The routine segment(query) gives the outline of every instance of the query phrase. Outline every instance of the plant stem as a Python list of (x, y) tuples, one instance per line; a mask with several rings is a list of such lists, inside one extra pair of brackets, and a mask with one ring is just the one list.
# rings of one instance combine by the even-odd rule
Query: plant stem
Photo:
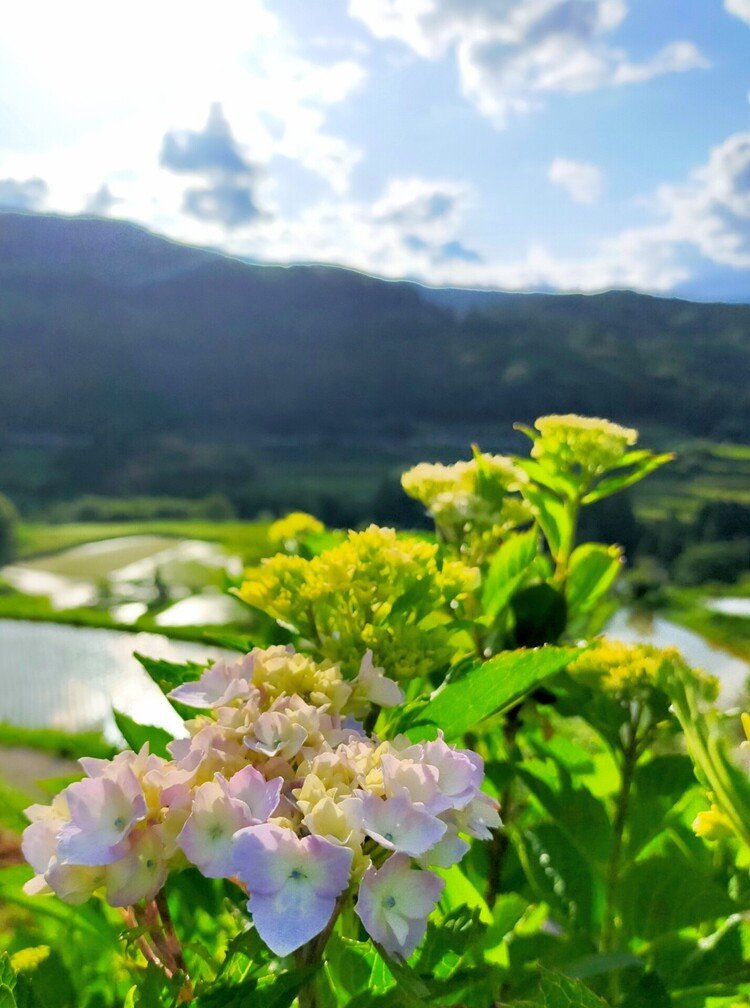
[[(628, 737), (623, 747), (619, 789), (617, 794), (613, 827), (613, 841), (607, 868), (605, 896), (604, 916), (600, 941), (600, 950), (603, 955), (617, 950), (621, 925), (619, 902), (619, 887), (625, 832), (629, 810), (634, 775), (639, 756), (642, 751), (642, 741), (637, 734), (641, 718), (641, 710), (639, 706), (632, 715), (628, 727)], [(620, 981), (618, 969), (610, 972), (610, 991), (613, 1001), (618, 1001), (620, 994)]]
[(193, 992), (181, 944), (176, 932), (169, 907), (165, 890), (161, 889), (157, 894), (154, 901), (161, 921), (166, 950), (168, 951), (176, 972), (180, 973), (186, 978), (179, 999), (188, 1002), (192, 1000)]
[(582, 498), (589, 488), (585, 487), (571, 500), (567, 502), (566, 511), (569, 524), (569, 533), (561, 544), (560, 549), (555, 557), (555, 564), (554, 581), (562, 588), (565, 584), (569, 571), (569, 562), (576, 543), (577, 526)]

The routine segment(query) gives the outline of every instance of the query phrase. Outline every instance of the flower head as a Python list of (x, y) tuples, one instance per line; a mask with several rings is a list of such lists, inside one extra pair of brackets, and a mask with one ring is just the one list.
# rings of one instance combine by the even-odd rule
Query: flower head
[(347, 681), (355, 678), (360, 670), (363, 651), (371, 650), (373, 665), (388, 668), (391, 677), (399, 680), (430, 673), (453, 660), (457, 647), (451, 626), (443, 621), (425, 619), (463, 599), (476, 587), (478, 572), (460, 563), (442, 564), (438, 545), (396, 534), (395, 530), (373, 526), (361, 532), (351, 532), (345, 541), (309, 560), (277, 554), (249, 572), (238, 596), (296, 631), (307, 640), (314, 641), (322, 658), (339, 667)]
[(434, 521), (444, 540), (473, 563), (483, 563), (512, 530), (531, 521), (531, 510), (518, 492), (525, 475), (509, 457), (485, 454), (476, 449), (472, 460), (446, 465), (435, 463), (421, 463), (404, 473), (401, 480), (405, 492), (422, 503)]
[[(481, 792), (483, 762), (470, 751), (451, 748), (442, 737), (416, 746), (403, 737), (386, 742), (368, 734), (351, 713), (370, 711), (368, 696), (380, 703), (400, 691), (366, 652), (355, 681), (345, 681), (337, 664), (316, 661), (285, 646), (255, 650), (239, 662), (213, 669), (179, 691), (179, 696), (200, 699), (201, 713), (184, 723), (189, 736), (169, 743), (170, 761), (142, 751), (120, 753), (112, 760), (82, 760), (87, 778), (69, 786), (48, 806), (31, 806), (22, 849), (37, 874), (25, 889), (30, 893), (54, 892), (70, 903), (82, 902), (98, 891), (115, 907), (153, 899), (171, 871), (190, 863), (208, 878), (228, 878), (245, 887), (256, 930), (276, 954), (285, 956), (326, 929), (339, 902), (352, 898), (360, 886), (360, 914), (383, 946), (406, 955), (420, 939), (442, 883), (425, 867), (447, 867), (459, 861), (468, 848), (467, 835), (486, 836), (499, 821), (496, 802)], [(399, 896), (388, 880), (395, 874), (406, 894), (419, 885), (422, 896), (367, 912), (369, 892), (385, 887), (382, 899)], [(395, 851), (382, 868), (372, 868)]]
[(563, 472), (580, 472), (590, 476), (601, 474), (619, 464), (628, 450), (637, 442), (638, 434), (636, 430), (623, 427), (605, 419), (570, 415), (550, 415), (536, 419), (535, 426), (538, 434), (532, 434), (534, 441), (531, 454), (537, 460), (551, 463)]
[(292, 512), (272, 523), (268, 531), (268, 539), (274, 546), (282, 548), (292, 555), (299, 550), (300, 542), (306, 537), (312, 535), (319, 535), (325, 531), (324, 524), (310, 514), (298, 511)]

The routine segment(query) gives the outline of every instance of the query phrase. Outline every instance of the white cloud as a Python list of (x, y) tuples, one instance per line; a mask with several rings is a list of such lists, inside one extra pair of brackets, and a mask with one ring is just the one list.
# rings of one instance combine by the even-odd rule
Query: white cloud
[[(72, 212), (81, 209), (104, 184), (115, 199), (112, 212), (160, 227), (179, 212), (183, 192), (166, 170), (159, 167), (159, 155), (166, 132), (202, 130), (211, 104), (219, 102), (242, 157), (262, 167), (278, 156), (291, 159), (324, 180), (334, 192), (345, 193), (361, 151), (328, 128), (329, 110), (349, 96), (364, 80), (364, 68), (350, 57), (317, 63), (305, 56), (282, 22), (261, 0), (217, 0), (209, 7), (197, 0), (132, 0), (127, 9), (88, 0), (62, 5), (53, 0), (27, 0), (10, 4), (4, 12), (0, 63), (13, 87), (5, 89), (5, 100), (34, 141), (24, 151), (5, 149), (0, 137), (0, 173), (16, 179), (39, 174), (49, 186), (49, 206)], [(266, 178), (266, 202), (273, 201), (273, 183)]]
[(735, 15), (750, 24), (750, 0), (724, 0), (724, 8), (730, 13)]
[(656, 76), (708, 66), (707, 61), (690, 41), (678, 41), (668, 44), (643, 62), (633, 62), (625, 51), (610, 44), (605, 37), (619, 26), (628, 11), (624, 0), (414, 0), (409, 4), (399, 0), (349, 0), (349, 13), (363, 22), (376, 37), (401, 40), (422, 57), (436, 59), (454, 48), (463, 94), (499, 128), (505, 126), (510, 116), (529, 112), (538, 107), (546, 94), (586, 92), (604, 87), (644, 82)]
[(592, 204), (598, 201), (601, 195), (603, 187), (603, 176), (600, 168), (594, 164), (575, 161), (561, 157), (556, 157), (549, 166), (547, 175), (551, 182), (562, 187), (575, 202), (586, 204)]
[(512, 261), (499, 260), (484, 249), (467, 249), (460, 243), (472, 194), (465, 186), (419, 178), (393, 180), (374, 204), (350, 200), (340, 203), (324, 201), (303, 211), (296, 220), (265, 222), (253, 236), (240, 236), (231, 246), (236, 253), (281, 261), (308, 260), (338, 262), (388, 278), (415, 277), (436, 284), (505, 288), (595, 291), (614, 287), (666, 292), (692, 277), (700, 260), (735, 268), (750, 268), (750, 132), (735, 134), (713, 149), (704, 164), (694, 169), (683, 182), (660, 186), (646, 203), (652, 222), (624, 230), (591, 246), (579, 256), (561, 258), (537, 242)]

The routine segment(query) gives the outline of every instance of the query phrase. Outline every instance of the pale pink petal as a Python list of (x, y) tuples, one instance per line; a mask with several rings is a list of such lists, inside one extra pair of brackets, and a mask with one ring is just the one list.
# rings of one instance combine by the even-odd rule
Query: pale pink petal
[(250, 817), (257, 822), (265, 822), (275, 811), (279, 803), (283, 779), (279, 776), (267, 782), (263, 775), (253, 767), (249, 765), (233, 775), (226, 785), (227, 793), (245, 804), (248, 808)]
[(355, 909), (370, 936), (392, 954), (407, 958), (424, 936), (428, 916), (439, 900), (445, 882), (433, 873), (413, 869), (409, 858), (404, 854), (393, 854), (379, 870), (370, 866), (364, 874)]
[(424, 810), (424, 808), (414, 804), (405, 791), (394, 797), (383, 799), (371, 794), (362, 794), (359, 825), (368, 834), (386, 848), (416, 856), (423, 854), (440, 840), (446, 831), (446, 824)]

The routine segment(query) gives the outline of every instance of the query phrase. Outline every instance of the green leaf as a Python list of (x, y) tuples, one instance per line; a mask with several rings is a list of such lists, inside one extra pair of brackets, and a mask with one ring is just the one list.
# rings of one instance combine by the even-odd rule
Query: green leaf
[(99, 732), (70, 732), (59, 729), (28, 727), (0, 721), (0, 747), (22, 747), (55, 754), (68, 759), (76, 759), (82, 756), (91, 756), (104, 759), (111, 759), (117, 751), (103, 737)]
[(570, 617), (574, 618), (580, 614), (590, 612), (610, 589), (622, 567), (623, 555), (620, 547), (593, 543), (587, 543), (578, 547), (573, 553), (570, 560), (566, 588), (566, 595)]
[(482, 923), (489, 924), (493, 921), (492, 914), (483, 896), (458, 865), (454, 865), (450, 868), (439, 871), (445, 881), (445, 886), (442, 898), (442, 905), (449, 907), (459, 906), (465, 911), (475, 911)]
[[(469, 910), (465, 905), (455, 905), (439, 922), (430, 922), (425, 939), (422, 945), (416, 968), (420, 974), (434, 974), (444, 957), (449, 956), (455, 963), (455, 957), (459, 958), (471, 949), (480, 947), (487, 927), (481, 920), (478, 909)], [(448, 905), (455, 903), (454, 899), (448, 899)]]
[(419, 1006), (431, 1004), (429, 989), (420, 976), (405, 963), (392, 958), (379, 944), (374, 943), (386, 966), (396, 982), (399, 991), (409, 1005)]
[(0, 985), (4, 985), (12, 989), (15, 985), (16, 977), (15, 971), (11, 964), (9, 955), (4, 951), (0, 956)]
[(643, 965), (642, 960), (630, 952), (614, 952), (610, 953), (594, 953), (566, 965), (567, 974), (573, 978), (582, 980), (586, 978), (605, 975), (611, 971), (633, 968), (642, 969)]
[(538, 537), (537, 530), (533, 528), (527, 532), (513, 536), (502, 544), (491, 563), (485, 581), (482, 596), (482, 604), (484, 613), (489, 620), (494, 620), (501, 611), (505, 609), (526, 575), (528, 569), (537, 555)]
[(559, 826), (543, 822), (534, 827), (511, 828), (509, 832), (516, 852), (535, 899), (548, 905), (554, 918), (565, 923), (566, 929), (577, 934), (586, 934), (591, 927), (593, 912), (601, 886), (597, 884), (590, 864)]
[(139, 724), (122, 712), (113, 709), (113, 716), (117, 727), (130, 748), (138, 752), (145, 743), (149, 743), (149, 751), (153, 754), (166, 758), (170, 757), (166, 747), (173, 739), (169, 732), (157, 726)]
[(573, 535), (573, 526), (566, 504), (550, 491), (545, 488), (530, 484), (521, 484), (522, 495), (531, 505), (539, 524), (549, 545), (550, 551), (553, 557), (557, 558), (566, 546), (571, 542)]
[[(593, 504), (640, 481), (652, 472), (674, 459), (674, 454), (652, 455), (648, 452), (648, 457), (639, 459), (629, 472), (615, 474), (604, 478), (581, 500), (584, 505)], [(633, 455), (637, 455), (642, 453), (631, 453), (631, 461)], [(621, 464), (625, 463), (624, 458)]]
[[(709, 858), (704, 858), (704, 865), (685, 851), (687, 837), (680, 836), (677, 842), (671, 843), (662, 856), (655, 856), (637, 863), (622, 875), (620, 884), (623, 924), (626, 935), (646, 940), (657, 939), (667, 933), (689, 927), (696, 927), (729, 915), (736, 909), (725, 888), (716, 878)], [(704, 847), (696, 845), (701, 854), (708, 854)]]
[(516, 458), (513, 462), (530, 477), (533, 482), (539, 486), (550, 490), (560, 498), (574, 498), (578, 489), (578, 483), (572, 478), (549, 465), (545, 465), (536, 460), (529, 458)]
[(320, 966), (314, 966), (275, 974), (271, 974), (258, 978), (252, 977), (238, 984), (216, 986), (192, 1002), (197, 1008), (246, 1008), (251, 1005), (255, 1008), (287, 1008), (291, 1005), (300, 989), (315, 973)]
[(0, 1008), (17, 1008), (17, 1004), (12, 989), (5, 984), (0, 984)]
[(612, 838), (610, 822), (604, 803), (592, 795), (586, 787), (573, 781), (572, 777), (560, 763), (529, 761), (524, 765), (517, 767), (517, 774), (546, 813), (563, 831), (582, 856), (591, 863), (603, 866), (606, 862), (609, 854)]
[(165, 694), (185, 682), (198, 679), (206, 668), (206, 664), (201, 664), (193, 662), (181, 663), (175, 663), (159, 659), (153, 659), (136, 652), (134, 656), (141, 664), (151, 678)]
[(425, 706), (414, 712), (415, 724), (432, 724), (442, 728), (448, 740), (459, 737), (469, 730), (474, 730), (484, 718), (502, 711), (519, 702), (541, 682), (563, 669), (581, 653), (580, 649), (545, 647), (537, 649), (505, 652), (490, 660), (476, 666), (459, 680), (437, 691)]
[(347, 1005), (350, 999), (368, 988), (374, 960), (376, 956), (375, 950), (371, 944), (344, 937), (334, 931), (326, 946), (326, 968), (332, 983), (333, 990), (338, 1002), (342, 1007)]
[(579, 981), (570, 979), (562, 974), (545, 972), (542, 976), (539, 991), (532, 1003), (537, 1008), (606, 1008), (606, 1003), (600, 999), (584, 985)]
[(245, 654), (249, 653), (253, 649), (254, 644), (251, 638), (246, 635), (219, 631), (206, 631), (203, 635), (203, 640), (208, 644)]
[[(71, 976), (58, 952), (43, 946), (27, 950), (25, 966), (20, 964), (24, 961), (24, 953), (18, 953), (14, 960), (18, 959), (16, 999), (25, 1008), (32, 1008), (37, 1005), (47, 1008), (72, 1008), (80, 1001)], [(22, 990), (26, 996), (25, 1001), (21, 995)]]

